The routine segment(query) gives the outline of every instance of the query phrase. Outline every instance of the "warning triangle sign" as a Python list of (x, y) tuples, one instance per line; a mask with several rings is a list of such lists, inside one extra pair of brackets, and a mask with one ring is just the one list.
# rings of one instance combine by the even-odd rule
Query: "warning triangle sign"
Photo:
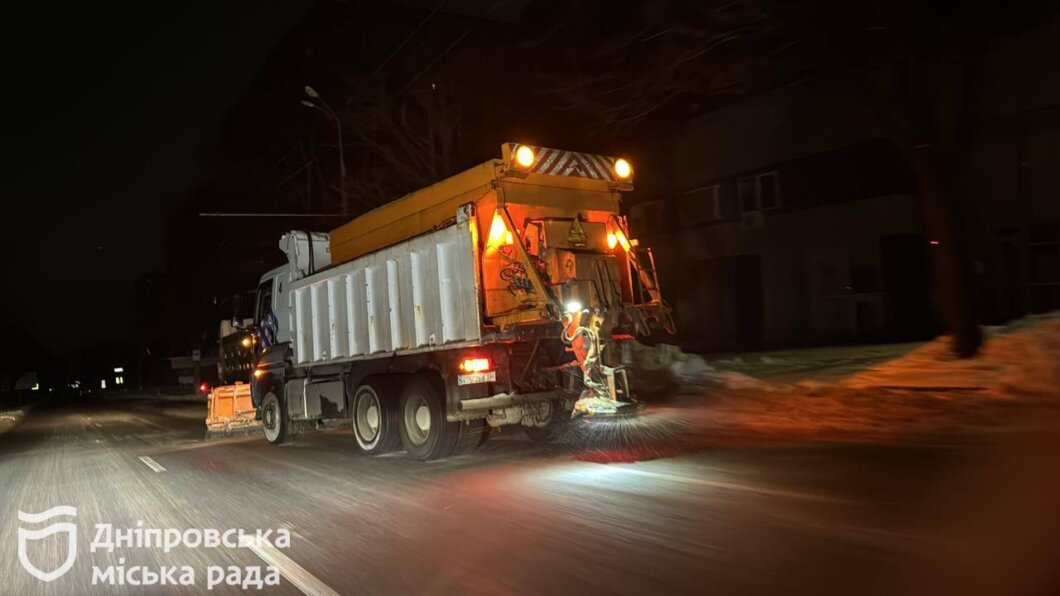
[(568, 245), (574, 247), (585, 247), (587, 243), (587, 237), (581, 224), (579, 219), (575, 218), (570, 229), (567, 240)]

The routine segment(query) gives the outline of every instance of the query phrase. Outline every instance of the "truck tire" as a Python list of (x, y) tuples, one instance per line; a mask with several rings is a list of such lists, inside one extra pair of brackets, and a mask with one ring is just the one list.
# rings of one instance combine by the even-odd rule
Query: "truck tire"
[(570, 412), (564, 410), (560, 401), (554, 400), (543, 402), (548, 404), (548, 410), (543, 419), (544, 424), (541, 426), (524, 426), (523, 428), (526, 435), (534, 442), (548, 442), (560, 437), (570, 422)]
[(401, 441), (406, 451), (412, 458), (423, 461), (439, 459), (451, 455), (460, 434), (460, 423), (446, 421), (444, 390), (439, 387), (440, 382), (434, 382), (422, 375), (416, 375), (409, 378), (402, 387), (399, 411), (399, 425)]
[(353, 395), (351, 416), (353, 435), (361, 451), (369, 455), (380, 455), (394, 451), (399, 447), (401, 439), (398, 427), (397, 405), (386, 384), (371, 382), (358, 386)]
[(460, 421), (459, 436), (453, 454), (458, 455), (470, 454), (476, 450), (488, 437), (491, 430), (484, 419)]
[(268, 443), (274, 445), (278, 445), (283, 443), (287, 440), (288, 422), (282, 401), (271, 390), (263, 397), (261, 409), (261, 416), (262, 426), (265, 438)]

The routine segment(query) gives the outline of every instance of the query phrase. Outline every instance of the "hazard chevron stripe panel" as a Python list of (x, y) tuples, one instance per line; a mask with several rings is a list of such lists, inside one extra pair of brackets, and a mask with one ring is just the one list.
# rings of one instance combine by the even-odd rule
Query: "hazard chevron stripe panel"
[[(558, 176), (569, 176), (617, 182), (618, 180), (613, 171), (615, 161), (613, 157), (542, 147), (532, 147), (535, 155), (535, 161), (529, 169), (533, 173)], [(514, 143), (511, 148), (514, 152)]]

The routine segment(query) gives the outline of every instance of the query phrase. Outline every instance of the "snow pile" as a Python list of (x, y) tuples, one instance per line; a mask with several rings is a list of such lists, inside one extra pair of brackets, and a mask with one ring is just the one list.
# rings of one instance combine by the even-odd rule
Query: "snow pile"
[(678, 346), (663, 344), (652, 347), (630, 341), (625, 366), (630, 371), (635, 391), (642, 392), (646, 389), (660, 391), (679, 387), (682, 391), (715, 387), (731, 389), (750, 389), (769, 390), (771, 385), (746, 374), (718, 369), (708, 364), (704, 358), (698, 355), (685, 353)]
[(24, 415), (27, 408), (25, 407), (0, 411), (0, 433), (2, 433), (14, 426), (21, 420)]
[(21, 417), (23, 413), (23, 409), (16, 409), (14, 410), (0, 411), (0, 421), (12, 421), (10, 422), (18, 421)]
[[(965, 442), (1003, 431), (1033, 410), (1056, 410), (1060, 393), (1060, 313), (1026, 318), (1003, 328), (987, 329), (987, 338), (978, 357), (962, 360), (952, 356), (949, 336), (910, 349), (906, 346), (885, 360), (849, 348), (850, 362), (841, 362), (844, 348), (789, 353), (793, 371), (798, 366), (797, 374), (772, 375), (773, 369), (754, 355), (708, 362), (697, 356), (684, 354), (672, 346), (638, 349), (629, 365), (637, 391), (636, 375), (649, 375), (646, 385), (655, 388), (666, 382), (672, 394), (689, 396), (675, 401), (672, 408), (654, 408), (659, 416), (671, 416), (688, 424), (681, 440), (699, 447), (720, 442), (861, 441), (920, 441)], [(732, 364), (774, 382), (721, 369)], [(875, 356), (883, 352), (872, 347)]]
[[(844, 354), (844, 348), (812, 349), (786, 352), (784, 358), (771, 355), (734, 357), (709, 362), (699, 355), (683, 353), (677, 346), (663, 344), (651, 347), (631, 342), (623, 360), (634, 381), (648, 387), (687, 390), (714, 388), (763, 391), (822, 390), (832, 387), (859, 390), (871, 389), (938, 392), (980, 392), (993, 397), (1046, 396), (1056, 395), (1060, 386), (1060, 312), (1026, 317), (1003, 327), (988, 327), (981, 351), (974, 359), (958, 359), (952, 353), (950, 336), (941, 336), (899, 356), (880, 361), (887, 349), (860, 351), (868, 354)], [(814, 378), (814, 370), (839, 370), (856, 371), (840, 380)], [(778, 376), (798, 376), (795, 386), (777, 381)]]
[(840, 383), (844, 387), (861, 390), (872, 388), (940, 392), (978, 392), (990, 397), (1011, 398), (1026, 396), (1056, 396), (1060, 390), (1060, 312), (1023, 318), (1010, 326), (987, 329), (987, 337), (976, 358), (958, 359), (952, 355), (950, 336), (941, 336), (900, 358), (884, 363), (852, 376)]

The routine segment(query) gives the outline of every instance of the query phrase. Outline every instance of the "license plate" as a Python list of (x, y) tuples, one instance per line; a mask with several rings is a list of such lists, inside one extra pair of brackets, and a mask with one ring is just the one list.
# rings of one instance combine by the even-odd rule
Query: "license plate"
[(458, 386), (490, 382), (496, 382), (496, 371), (489, 371), (491, 372), (475, 373), (458, 375)]

